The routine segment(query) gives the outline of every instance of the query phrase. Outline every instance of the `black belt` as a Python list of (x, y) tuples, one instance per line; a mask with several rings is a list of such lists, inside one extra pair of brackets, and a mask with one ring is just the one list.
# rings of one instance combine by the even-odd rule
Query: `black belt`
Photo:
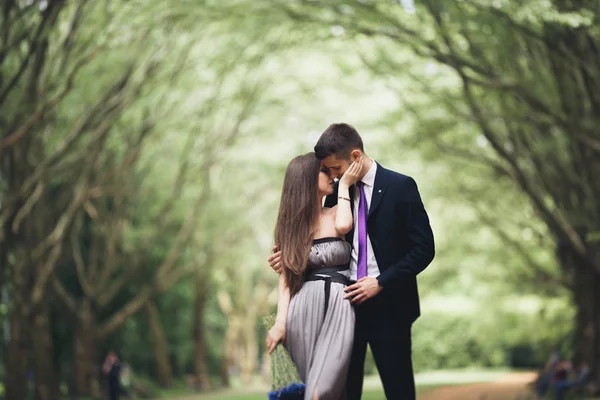
[(313, 281), (317, 281), (321, 280), (325, 282), (324, 291), (325, 289), (325, 295), (324, 314), (323, 319), (325, 319), (327, 312), (330, 295), (331, 283), (340, 283), (348, 286), (350, 282), (347, 277), (338, 272), (344, 271), (349, 269), (349, 264), (341, 265), (330, 267), (318, 268), (307, 268), (304, 275), (304, 282)]

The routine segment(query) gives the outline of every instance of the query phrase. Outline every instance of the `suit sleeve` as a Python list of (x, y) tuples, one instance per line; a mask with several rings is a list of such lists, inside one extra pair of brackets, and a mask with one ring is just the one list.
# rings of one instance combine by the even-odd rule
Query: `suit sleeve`
[(337, 205), (338, 184), (338, 182), (337, 181), (334, 186), (334, 193), (330, 195), (326, 196), (325, 202), (324, 206), (330, 208), (336, 205)]
[(410, 247), (409, 252), (401, 259), (381, 273), (377, 278), (382, 288), (397, 286), (408, 276), (415, 276), (425, 269), (433, 260), (435, 253), (434, 239), (428, 216), (421, 200), (416, 182), (411, 177), (403, 182), (402, 192), (407, 195), (408, 202), (404, 205), (408, 207), (408, 216), (406, 229)]

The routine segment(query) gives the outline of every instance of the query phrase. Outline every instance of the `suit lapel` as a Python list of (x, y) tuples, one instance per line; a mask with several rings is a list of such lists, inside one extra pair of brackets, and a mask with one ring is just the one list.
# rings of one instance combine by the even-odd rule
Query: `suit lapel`
[(377, 210), (384, 195), (386, 190), (387, 184), (385, 177), (385, 169), (379, 165), (378, 166), (377, 171), (374, 183), (372, 195), (369, 209), (368, 214), (368, 218)]
[[(377, 210), (382, 200), (386, 190), (388, 182), (387, 175), (387, 170), (378, 164), (370, 205), (368, 213), (368, 219)], [(350, 187), (349, 191), (351, 202), (352, 211), (354, 212), (354, 201), (358, 200), (355, 195), (356, 190), (354, 185)], [(346, 240), (352, 244), (353, 242), (354, 234), (356, 223), (352, 227), (351, 231), (346, 234)]]

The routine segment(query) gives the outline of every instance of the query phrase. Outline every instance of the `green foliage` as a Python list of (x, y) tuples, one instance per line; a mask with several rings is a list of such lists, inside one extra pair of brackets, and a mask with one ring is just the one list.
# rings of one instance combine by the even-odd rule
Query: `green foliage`
[(571, 347), (571, 331), (568, 325), (572, 319), (572, 310), (565, 302), (547, 300), (543, 303), (532, 298), (533, 306), (516, 298), (512, 301), (487, 303), (470, 312), (464, 313), (459, 310), (444, 312), (427, 311), (416, 322), (413, 329), (413, 357), (415, 370), (421, 371), (470, 367), (494, 367), (537, 368), (545, 362), (552, 351), (560, 348), (563, 352)]

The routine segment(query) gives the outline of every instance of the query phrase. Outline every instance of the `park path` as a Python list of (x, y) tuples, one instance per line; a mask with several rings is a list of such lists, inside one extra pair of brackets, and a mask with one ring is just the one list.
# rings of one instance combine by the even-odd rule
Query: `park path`
[(418, 400), (519, 400), (531, 397), (526, 396), (527, 390), (526, 386), (535, 379), (535, 373), (523, 372), (516, 372), (508, 374), (495, 382), (469, 384), (471, 385), (443, 387), (426, 392), (418, 397)]

